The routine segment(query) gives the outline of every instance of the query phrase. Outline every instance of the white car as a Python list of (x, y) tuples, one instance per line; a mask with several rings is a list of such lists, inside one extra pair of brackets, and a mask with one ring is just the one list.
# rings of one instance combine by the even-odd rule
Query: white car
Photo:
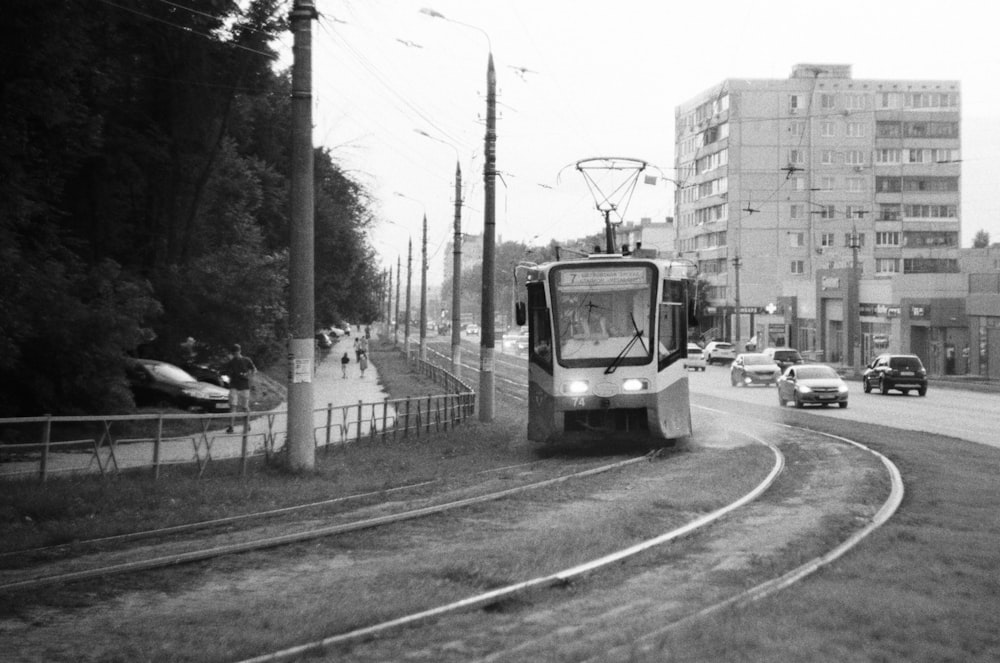
[(687, 346), (687, 356), (683, 361), (683, 367), (686, 369), (691, 369), (703, 371), (706, 369), (706, 364), (701, 347), (695, 343), (689, 343)]
[(707, 364), (732, 362), (736, 357), (736, 351), (735, 347), (732, 343), (719, 341), (712, 341), (706, 345), (703, 351), (703, 356)]

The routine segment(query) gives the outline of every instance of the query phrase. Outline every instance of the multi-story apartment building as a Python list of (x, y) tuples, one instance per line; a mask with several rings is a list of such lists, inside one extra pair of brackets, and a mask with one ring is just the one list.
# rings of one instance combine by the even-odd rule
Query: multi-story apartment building
[(676, 108), (675, 167), (680, 185), (675, 212), (678, 254), (696, 262), (710, 286), (711, 320), (702, 322), (715, 335), (742, 343), (755, 336), (759, 346), (787, 343), (830, 361), (857, 366), (879, 351), (910, 351), (926, 356), (969, 347), (968, 321), (948, 307), (942, 329), (925, 324), (931, 299), (963, 298), (968, 292), (967, 278), (959, 273), (960, 209), (960, 84), (953, 80), (861, 80), (852, 78), (850, 65), (795, 65), (790, 78), (767, 80), (727, 79)]

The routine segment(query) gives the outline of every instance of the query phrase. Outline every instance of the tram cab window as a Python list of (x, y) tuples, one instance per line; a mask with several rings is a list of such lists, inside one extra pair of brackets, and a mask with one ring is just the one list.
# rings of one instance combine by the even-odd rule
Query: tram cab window
[(550, 312), (546, 306), (544, 290), (541, 285), (528, 284), (529, 345), (531, 357), (533, 361), (551, 372), (552, 362), (552, 330), (550, 322)]
[(662, 369), (680, 357), (682, 348), (686, 348), (686, 321), (685, 306), (686, 300), (684, 283), (675, 281), (664, 281), (663, 288), (663, 299), (660, 307), (658, 325), (659, 368)]

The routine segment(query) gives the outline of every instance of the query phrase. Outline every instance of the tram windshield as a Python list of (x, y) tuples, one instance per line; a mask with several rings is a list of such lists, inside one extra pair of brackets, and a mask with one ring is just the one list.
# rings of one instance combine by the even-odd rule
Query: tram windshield
[(556, 357), (560, 364), (570, 367), (641, 365), (652, 361), (653, 351), (650, 333), (653, 324), (655, 289), (656, 280), (653, 267), (649, 265), (622, 265), (613, 266), (602, 265), (588, 266), (577, 265), (552, 270), (551, 284)]

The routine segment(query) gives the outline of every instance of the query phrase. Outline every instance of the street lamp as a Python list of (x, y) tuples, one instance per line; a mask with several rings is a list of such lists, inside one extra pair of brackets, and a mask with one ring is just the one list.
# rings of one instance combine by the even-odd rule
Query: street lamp
[(422, 8), (421, 13), (479, 31), (486, 37), (488, 45), (486, 130), (484, 141), (484, 222), (483, 245), (483, 269), (481, 307), (479, 421), (488, 423), (494, 420), (495, 377), (494, 304), (495, 265), (495, 189), (496, 167), (496, 76), (493, 59), (491, 41), (488, 33), (480, 27), (447, 18), (435, 10)]
[(459, 151), (451, 144), (421, 130), (416, 130), (416, 132), (430, 139), (448, 146), (454, 150), (456, 155), (456, 161), (454, 217), (453, 260), (452, 295), (451, 358), (451, 372), (457, 378), (461, 379), (461, 319), (460, 314), (462, 255), (461, 211), (462, 203), (461, 188), (462, 184)]

